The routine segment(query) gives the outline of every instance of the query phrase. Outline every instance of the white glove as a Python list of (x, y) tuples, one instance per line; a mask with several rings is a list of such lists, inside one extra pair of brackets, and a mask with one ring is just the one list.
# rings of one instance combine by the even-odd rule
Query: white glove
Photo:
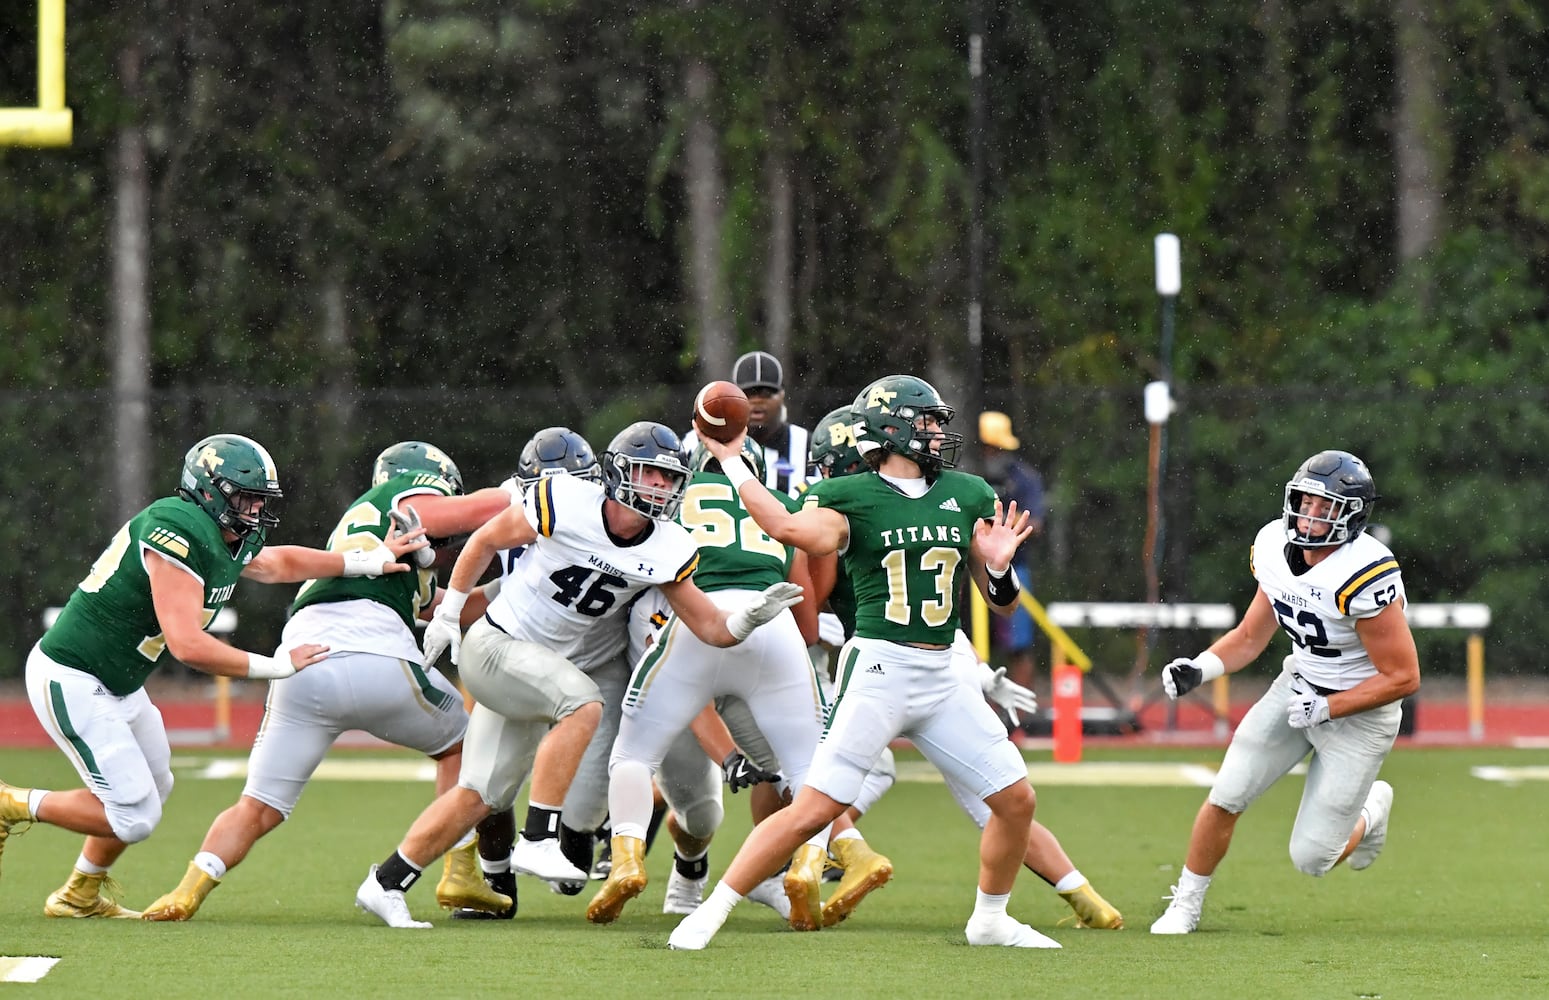
[(444, 592), (443, 601), (426, 627), (422, 645), (425, 666), (433, 666), (444, 651), (450, 649), (451, 662), (455, 665), (459, 662), (462, 633), (460, 622), (461, 613), (469, 595), (465, 592), (449, 589)]
[(830, 646), (839, 647), (845, 643), (845, 636), (843, 626), (838, 616), (830, 612), (821, 612), (818, 619), (819, 629), (819, 642)]
[[(388, 515), (399, 535), (406, 534), (422, 527), (420, 518), (412, 505), (405, 504), (403, 513), (395, 509), (389, 511)], [(430, 546), (426, 546), (411, 553), (415, 564), (422, 569), (429, 569), (435, 562), (436, 554)]]
[(1037, 711), (1036, 695), (1033, 691), (1006, 678), (1007, 669), (1004, 665), (996, 670), (981, 662), (979, 666), (981, 689), (986, 697), (1005, 709), (1012, 725), (1018, 728), (1021, 724), (1019, 711), (1031, 714)]
[(1330, 711), (1327, 698), (1311, 690), (1299, 675), (1293, 675), (1291, 684), (1292, 694), (1287, 704), (1288, 722), (1292, 728), (1309, 729), (1326, 722), (1330, 721)]
[(1176, 658), (1162, 669), (1162, 681), (1165, 695), (1171, 700), (1175, 700), (1205, 682), (1221, 677), (1225, 672), (1223, 663), (1217, 655), (1207, 650), (1193, 658)]
[(788, 582), (779, 582), (765, 589), (759, 597), (731, 614), (727, 619), (726, 626), (728, 630), (738, 642), (745, 640), (755, 628), (773, 620), (780, 612), (804, 600), (803, 590), (799, 585)]
[(379, 544), (367, 549), (352, 549), (343, 553), (344, 566), (342, 576), (347, 577), (365, 577), (374, 578), (382, 575), (385, 565), (398, 561), (392, 552), (384, 545)]

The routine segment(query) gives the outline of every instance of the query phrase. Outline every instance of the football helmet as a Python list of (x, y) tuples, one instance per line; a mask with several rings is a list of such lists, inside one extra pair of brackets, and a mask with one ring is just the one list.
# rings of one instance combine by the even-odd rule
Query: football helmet
[[(628, 426), (611, 441), (602, 458), (602, 477), (607, 496), (655, 520), (673, 520), (681, 505), (690, 471), (686, 463), (679, 437), (665, 425), (649, 421), (640, 421)], [(638, 480), (646, 467), (658, 468), (667, 474), (670, 484), (662, 489), (642, 486)]]
[[(1373, 507), (1378, 498), (1371, 474), (1362, 460), (1350, 453), (1336, 450), (1326, 450), (1313, 455), (1298, 468), (1285, 487), (1283, 509), (1288, 542), (1301, 548), (1332, 547), (1354, 540), (1364, 530)], [(1330, 503), (1328, 510), (1317, 516), (1300, 513), (1303, 497), (1308, 495), (1326, 498)], [(1309, 532), (1303, 533), (1298, 528), (1298, 520), (1309, 521)], [(1317, 525), (1326, 525), (1327, 530), (1320, 534), (1310, 530)]]
[[(863, 456), (879, 449), (896, 453), (912, 460), (929, 476), (943, 468), (954, 468), (964, 436), (944, 430), (956, 412), (927, 381), (911, 375), (889, 375), (874, 381), (858, 394), (851, 407), (856, 417), (855, 430), (857, 451)], [(917, 425), (926, 415), (934, 417), (938, 425), (936, 430), (925, 430)]]
[(178, 493), (206, 512), (222, 528), (244, 539), (253, 538), (262, 546), (268, 532), (279, 523), (277, 504), (283, 498), (274, 461), (263, 446), (243, 435), (217, 434), (205, 438), (194, 445), (185, 455)]
[(459, 469), (448, 455), (433, 445), (420, 441), (403, 441), (392, 445), (382, 451), (373, 462), (372, 487), (379, 486), (395, 475), (413, 472), (425, 472), (440, 476), (452, 485), (455, 494), (461, 495), (464, 491), (463, 480)]
[[(765, 481), (767, 466), (763, 448), (750, 438), (745, 436), (741, 457), (757, 479), (761, 482)], [(689, 467), (695, 471), (706, 471), (717, 473), (722, 471), (719, 461), (707, 450), (702, 442), (697, 442), (688, 460)]]
[(825, 478), (835, 478), (864, 471), (866, 467), (856, 444), (856, 415), (851, 407), (847, 406), (835, 410), (823, 417), (813, 428), (809, 452), (810, 464)]
[(579, 434), (564, 426), (553, 426), (538, 431), (523, 448), (515, 475), (527, 487), (550, 475), (569, 474), (589, 481), (600, 482), (602, 478), (601, 468), (589, 443)]

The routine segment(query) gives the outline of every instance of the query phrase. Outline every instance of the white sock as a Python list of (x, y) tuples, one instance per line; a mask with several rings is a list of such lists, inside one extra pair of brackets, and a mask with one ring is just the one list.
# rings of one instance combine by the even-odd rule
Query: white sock
[(217, 881), (223, 878), (228, 869), (223, 860), (213, 853), (205, 851), (199, 851), (193, 859), (194, 865)]
[(710, 894), (701, 904), (701, 909), (712, 912), (722, 921), (728, 916), (731, 911), (744, 897), (730, 886), (724, 880), (718, 882)]
[(981, 917), (1005, 915), (1010, 893), (1000, 894), (989, 894), (976, 889), (976, 899), (973, 917)]
[(852, 827), (833, 835), (831, 843), (836, 843), (840, 841), (852, 839), (859, 840), (863, 839), (858, 829)]
[(510, 856), (508, 852), (502, 859), (491, 860), (479, 855), (479, 861), (481, 871), (486, 874), (503, 874), (511, 871)]
[(1064, 893), (1078, 889), (1088, 881), (1078, 869), (1074, 869), (1062, 878), (1054, 886), (1057, 892)]
[(651, 789), (651, 769), (641, 760), (620, 760), (612, 765), (609, 772), (608, 802), (613, 835), (630, 837), (645, 840), (646, 828), (653, 811), (653, 801)]
[(33, 788), (28, 791), (27, 796), (27, 807), (29, 812), (33, 818), (37, 817), (38, 809), (45, 797), (50, 794), (50, 790), (37, 788)]
[(1179, 888), (1204, 892), (1209, 886), (1213, 876), (1196, 874), (1185, 866), (1182, 870), (1179, 881)]
[(474, 842), (476, 834), (474, 830), (471, 829), (466, 833), (453, 845), (452, 850), (462, 849)]
[(83, 852), (78, 858), (75, 864), (76, 870), (88, 875), (97, 875), (106, 873), (109, 869), (106, 867), (97, 865), (89, 861)]

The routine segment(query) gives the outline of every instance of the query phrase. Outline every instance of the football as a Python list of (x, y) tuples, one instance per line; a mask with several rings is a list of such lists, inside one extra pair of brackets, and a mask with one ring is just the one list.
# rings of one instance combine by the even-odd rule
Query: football
[(746, 429), (749, 412), (749, 401), (743, 390), (732, 382), (722, 380), (712, 382), (704, 386), (697, 395), (694, 404), (693, 424), (698, 436), (721, 442), (729, 442)]

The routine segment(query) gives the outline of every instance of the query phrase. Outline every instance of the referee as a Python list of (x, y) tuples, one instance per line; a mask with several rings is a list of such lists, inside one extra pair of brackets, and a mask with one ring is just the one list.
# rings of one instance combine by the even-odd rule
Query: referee
[[(771, 354), (764, 351), (751, 351), (740, 356), (733, 365), (730, 380), (743, 389), (750, 401), (748, 437), (764, 449), (766, 470), (765, 481), (768, 488), (797, 496), (819, 477), (808, 477), (810, 434), (804, 427), (788, 423), (782, 364)], [(692, 450), (698, 440), (692, 429), (684, 438), (685, 450)]]

